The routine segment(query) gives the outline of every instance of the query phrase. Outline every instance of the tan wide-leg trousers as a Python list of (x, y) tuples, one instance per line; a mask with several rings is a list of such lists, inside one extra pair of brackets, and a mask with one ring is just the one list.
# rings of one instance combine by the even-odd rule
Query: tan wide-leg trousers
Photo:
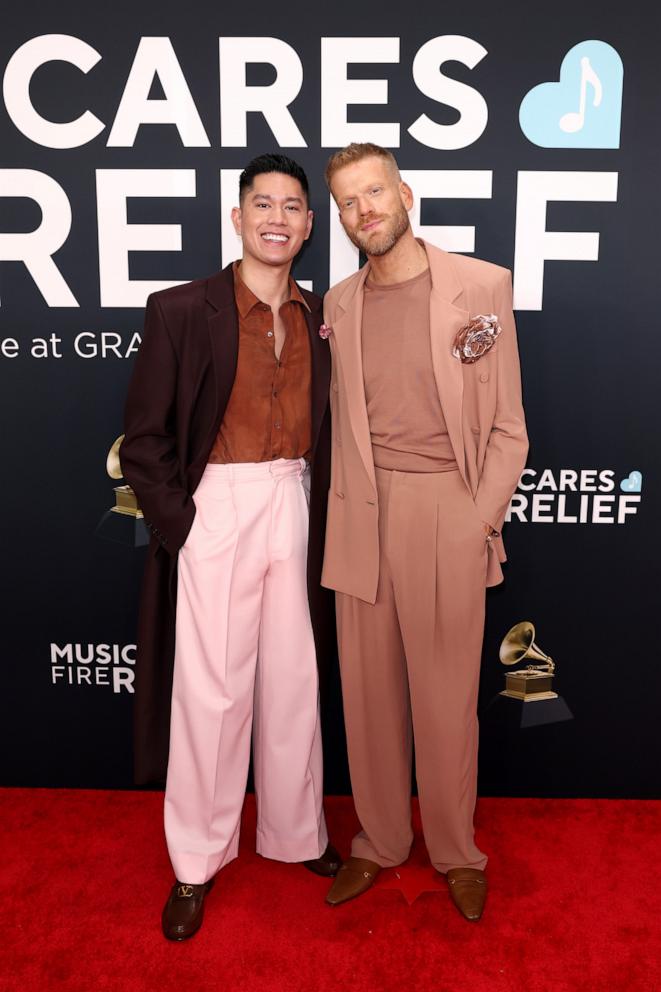
[(488, 858), (474, 844), (473, 819), (476, 796), (478, 729), (476, 709), (484, 619), (487, 548), (485, 528), (459, 472), (415, 474), (376, 469), (379, 509), (380, 573), (375, 605), (337, 593), (338, 634), (344, 707), (353, 795), (362, 830), (353, 840), (352, 854), (390, 867), (406, 861), (412, 841), (411, 814), (411, 757), (414, 737), (418, 791), (424, 835), (431, 861), (441, 873), (460, 865), (483, 869)]

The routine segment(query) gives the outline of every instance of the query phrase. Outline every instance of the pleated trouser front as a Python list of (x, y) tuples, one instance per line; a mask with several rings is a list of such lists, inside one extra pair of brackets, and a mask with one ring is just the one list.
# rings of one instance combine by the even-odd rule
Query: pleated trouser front
[(263, 464), (209, 465), (194, 496), (196, 515), (189, 537), (179, 554), (175, 660), (172, 700), (170, 749), (164, 811), (166, 840), (176, 879), (191, 884), (202, 884), (237, 855), (241, 814), (249, 766), (251, 733), (257, 810), (257, 851), (263, 856), (288, 862), (318, 858), (328, 841), (322, 806), (322, 757), (316, 657), (308, 605), (306, 577), (308, 518), (304, 460), (279, 460)]
[(487, 548), (484, 524), (459, 473), (406, 473), (377, 469), (380, 556), (377, 598), (373, 605), (351, 596), (337, 593), (339, 650), (352, 791), (362, 830), (353, 841), (352, 854), (390, 867), (407, 860), (411, 844), (411, 760), (414, 740), (418, 793), (425, 841), (432, 863), (441, 873), (460, 865), (483, 869), (487, 859), (474, 843), (473, 819), (476, 797), (478, 732), (477, 697), (484, 622)]

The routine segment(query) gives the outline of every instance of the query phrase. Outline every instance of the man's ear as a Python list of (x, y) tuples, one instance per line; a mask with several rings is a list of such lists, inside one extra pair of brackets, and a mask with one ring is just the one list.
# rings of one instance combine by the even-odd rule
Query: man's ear
[(236, 234), (240, 236), (241, 234), (241, 207), (233, 207), (231, 213), (231, 218)]
[(313, 210), (307, 210), (307, 221), (306, 232), (304, 237), (304, 241), (308, 239), (311, 233), (313, 224), (314, 214)]
[(399, 185), (399, 189), (402, 200), (407, 211), (410, 211), (414, 202), (414, 196), (411, 187), (403, 181), (400, 181)]

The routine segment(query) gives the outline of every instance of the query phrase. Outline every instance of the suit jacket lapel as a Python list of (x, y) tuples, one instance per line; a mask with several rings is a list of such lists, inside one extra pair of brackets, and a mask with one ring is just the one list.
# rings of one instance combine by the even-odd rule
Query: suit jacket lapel
[(466, 480), (465, 450), (462, 425), (463, 413), (463, 373), (461, 361), (453, 357), (452, 352), (455, 337), (460, 328), (469, 321), (469, 312), (461, 307), (462, 286), (454, 269), (451, 258), (448, 254), (425, 243), (429, 261), (432, 284), (430, 299), (430, 329), (432, 364), (440, 401), (448, 432), (459, 470), (462, 476)]
[(369, 271), (369, 262), (362, 269), (357, 280), (349, 284), (338, 302), (339, 315), (335, 319), (333, 327), (333, 335), (338, 358), (341, 365), (346, 391), (350, 422), (359, 452), (372, 485), (376, 490), (376, 485), (370, 433), (364, 390), (361, 331), (364, 293), (364, 284)]
[(322, 321), (321, 309), (313, 308), (304, 311), (309, 334), (311, 357), (311, 451), (313, 455), (316, 448), (323, 416), (329, 401), (330, 377), (330, 350), (326, 341), (321, 338), (318, 332)]
[(238, 358), (239, 334), (238, 315), (235, 302), (233, 273), (231, 264), (219, 273), (208, 279), (206, 298), (211, 311), (206, 318), (213, 364), (216, 395), (215, 412), (215, 421), (210, 430), (212, 444), (222, 421), (230, 396), (236, 374)]

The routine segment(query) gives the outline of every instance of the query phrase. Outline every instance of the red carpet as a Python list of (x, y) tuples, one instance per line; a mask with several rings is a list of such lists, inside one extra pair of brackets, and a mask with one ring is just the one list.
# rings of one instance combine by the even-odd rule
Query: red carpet
[[(0, 955), (0, 990), (10, 992), (217, 992), (525, 992), (661, 992), (661, 872), (659, 868), (661, 802), (482, 799), (478, 809), (478, 840), (490, 856), (490, 895), (482, 922), (466, 923), (451, 905), (443, 883), (427, 866), (423, 844), (418, 839), (407, 867), (382, 874), (374, 889), (360, 899), (334, 909), (323, 904), (327, 882), (298, 867), (266, 861), (253, 854), (254, 803), (246, 803), (241, 857), (222, 872), (207, 902), (204, 928), (192, 941), (171, 945), (161, 937), (158, 916), (172, 880), (161, 831), (162, 794), (57, 790), (1, 790), (4, 836), (0, 894), (3, 933)], [(345, 854), (356, 822), (351, 801), (335, 797), (326, 804), (333, 840)]]

